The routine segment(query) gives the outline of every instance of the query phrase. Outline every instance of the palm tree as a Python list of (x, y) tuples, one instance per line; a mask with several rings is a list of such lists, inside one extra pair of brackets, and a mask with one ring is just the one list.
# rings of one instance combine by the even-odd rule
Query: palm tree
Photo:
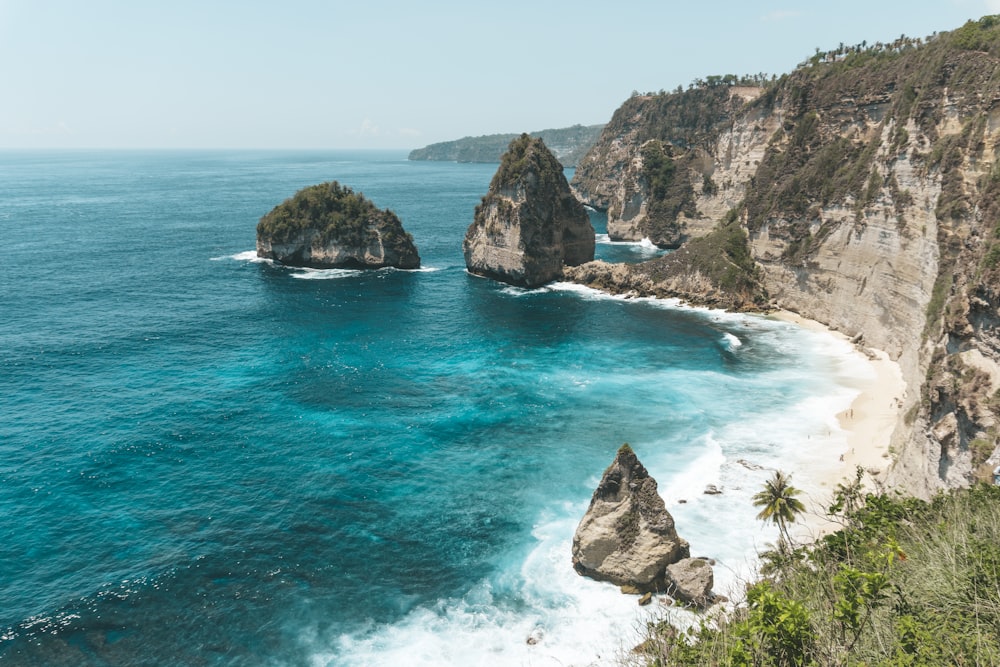
[(787, 530), (787, 523), (793, 522), (799, 514), (805, 511), (803, 503), (795, 497), (802, 492), (790, 484), (791, 477), (777, 469), (772, 477), (766, 482), (763, 490), (754, 495), (752, 501), (755, 507), (762, 507), (756, 518), (765, 521), (770, 520), (778, 526), (781, 536), (790, 543)]

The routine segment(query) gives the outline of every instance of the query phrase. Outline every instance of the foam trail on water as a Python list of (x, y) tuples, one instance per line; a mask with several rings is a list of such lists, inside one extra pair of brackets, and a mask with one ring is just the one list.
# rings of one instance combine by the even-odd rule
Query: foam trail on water
[(617, 588), (578, 576), (570, 565), (571, 538), (578, 519), (587, 508), (583, 504), (561, 507), (540, 517), (532, 532), (536, 544), (526, 556), (513, 557), (496, 576), (481, 581), (460, 599), (440, 600), (436, 605), (417, 608), (398, 623), (376, 627), (362, 636), (339, 636), (329, 649), (316, 651), (312, 665), (412, 665), (416, 667), (450, 665), (482, 667), (525, 665), (616, 665), (617, 659), (639, 641), (634, 629), (653, 617), (654, 610), (637, 606), (635, 597), (622, 595)]
[[(681, 537), (691, 543), (691, 555), (715, 558), (715, 592), (738, 601), (757, 568), (757, 553), (777, 541), (777, 528), (757, 520), (752, 497), (778, 467), (791, 475), (798, 488), (814, 488), (847, 444), (834, 416), (850, 404), (870, 369), (853, 347), (827, 334), (809, 332), (783, 322), (701, 309), (707, 321), (747, 332), (743, 339), (723, 330), (724, 341), (732, 348), (767, 349), (816, 361), (801, 365), (782, 365), (747, 382), (770, 386), (803, 386), (803, 398), (750, 408), (735, 400), (730, 419), (682, 442), (668, 433), (659, 442), (631, 443), (658, 485)], [(460, 598), (442, 599), (413, 610), (400, 621), (379, 625), (357, 634), (314, 639), (314, 665), (537, 665), (616, 665), (641, 640), (640, 631), (646, 622), (668, 616), (681, 626), (697, 623), (695, 615), (657, 605), (638, 607), (635, 597), (623, 595), (614, 586), (578, 576), (570, 565), (572, 535), (589, 502), (589, 497), (573, 502), (555, 500), (540, 508), (526, 549), (506, 555)], [(695, 390), (708, 391), (728, 376), (691, 370), (668, 376)], [(562, 282), (539, 290), (508, 289), (518, 296), (554, 289), (575, 292), (585, 299), (620, 298)], [(600, 473), (596, 470), (586, 487), (595, 487)], [(721, 493), (705, 494), (707, 485), (714, 485)], [(664, 382), (659, 375), (649, 382)]]
[(296, 272), (291, 274), (291, 277), (306, 280), (326, 280), (346, 278), (361, 275), (365, 271), (357, 269), (324, 269), (302, 268), (296, 268)]
[(210, 258), (210, 261), (221, 261), (225, 260), (246, 261), (256, 263), (273, 263), (271, 259), (258, 257), (255, 250), (250, 250), (237, 253), (230, 255), (219, 256)]
[(500, 291), (505, 294), (517, 297), (539, 294), (543, 294), (551, 291), (545, 286), (537, 288), (525, 288), (509, 285), (502, 288)]
[(666, 251), (655, 245), (647, 236), (639, 241), (620, 241), (612, 240), (608, 234), (604, 233), (597, 233), (595, 236), (595, 242), (600, 245), (604, 245), (625, 248), (641, 254), (660, 254)]

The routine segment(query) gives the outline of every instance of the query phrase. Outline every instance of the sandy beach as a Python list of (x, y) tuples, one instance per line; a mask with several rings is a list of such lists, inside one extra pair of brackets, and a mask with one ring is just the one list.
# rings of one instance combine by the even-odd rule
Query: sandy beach
[[(802, 498), (808, 514), (792, 528), (793, 538), (804, 541), (811, 541), (840, 527), (825, 516), (835, 488), (846, 480), (853, 480), (858, 466), (869, 472), (865, 482), (870, 486), (872, 478), (878, 479), (892, 463), (889, 446), (894, 428), (900, 415), (906, 392), (906, 386), (898, 365), (883, 351), (865, 347), (862, 343), (855, 346), (856, 353), (866, 359), (872, 371), (871, 377), (859, 386), (859, 392), (848, 409), (837, 415), (839, 425), (846, 435), (846, 451), (831, 451), (828, 472), (814, 478), (807, 484), (795, 483), (803, 491)], [(778, 311), (770, 315), (776, 319), (793, 323), (811, 330), (823, 332), (846, 341), (847, 336), (789, 311)]]

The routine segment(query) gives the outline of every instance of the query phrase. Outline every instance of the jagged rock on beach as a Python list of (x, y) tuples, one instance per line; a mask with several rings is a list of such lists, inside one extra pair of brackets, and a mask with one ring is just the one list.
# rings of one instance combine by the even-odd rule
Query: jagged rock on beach
[(673, 519), (657, 491), (657, 484), (626, 443), (618, 451), (614, 461), (605, 471), (588, 508), (574, 535), (572, 551), (573, 565), (579, 574), (601, 581), (608, 581), (621, 586), (631, 586), (639, 592), (667, 590), (666, 566), (690, 556), (688, 543), (677, 535)]

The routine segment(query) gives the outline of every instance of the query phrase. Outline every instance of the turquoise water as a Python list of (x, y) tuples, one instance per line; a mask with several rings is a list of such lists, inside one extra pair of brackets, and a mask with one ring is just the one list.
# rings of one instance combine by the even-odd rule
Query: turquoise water
[[(0, 662), (13, 665), (147, 665), (595, 664), (612, 659), (645, 613), (611, 587), (579, 578), (570, 567), (569, 541), (599, 476), (621, 442), (630, 442), (655, 477), (693, 552), (719, 557), (721, 587), (751, 567), (748, 553), (774, 536), (754, 522), (748, 498), (767, 474), (736, 463), (741, 458), (807, 475), (838, 455), (832, 415), (850, 401), (858, 363), (832, 339), (769, 320), (687, 309), (658, 301), (614, 299), (565, 284), (526, 292), (465, 273), (460, 242), (496, 166), (407, 161), (403, 152), (0, 152), (0, 225), (5, 251), (0, 273), (4, 299), (0, 346)], [(254, 260), (256, 220), (302, 186), (336, 178), (398, 214), (420, 248), (422, 271), (298, 271)], [(640, 260), (658, 252), (642, 245), (611, 245), (599, 236), (598, 255), (613, 260)], [(700, 494), (707, 482), (725, 487), (721, 497)]]

